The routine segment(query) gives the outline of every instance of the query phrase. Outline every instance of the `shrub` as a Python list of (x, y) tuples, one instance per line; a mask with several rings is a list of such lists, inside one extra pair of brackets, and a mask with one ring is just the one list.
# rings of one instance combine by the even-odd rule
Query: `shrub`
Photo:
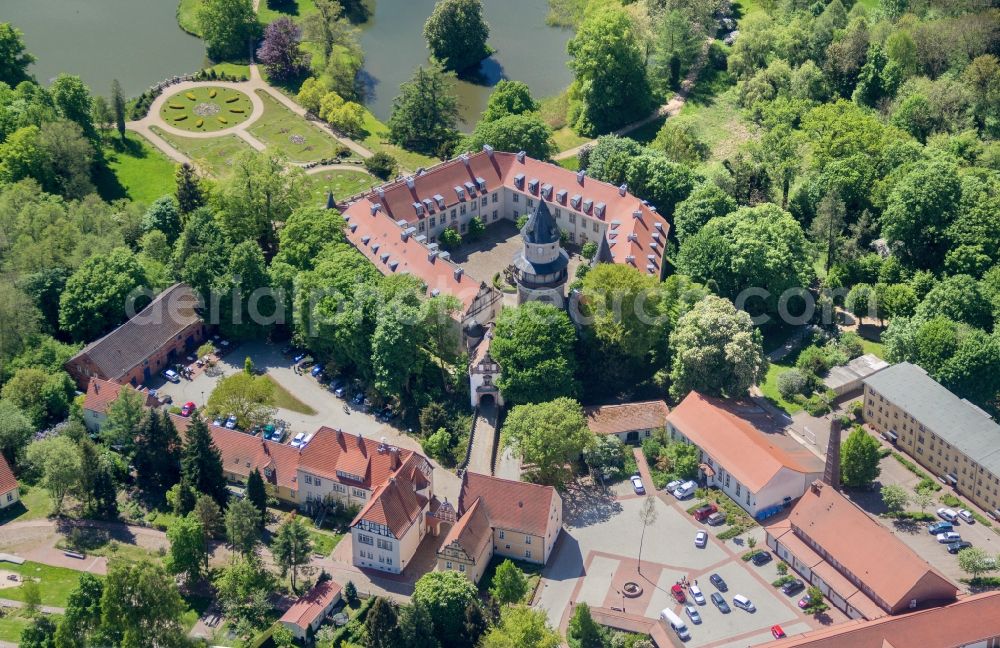
[(864, 351), (863, 339), (856, 333), (852, 331), (842, 332), (837, 342), (839, 348), (847, 355), (849, 359), (853, 359), (863, 355)]
[(801, 370), (797, 369), (789, 369), (777, 377), (777, 388), (782, 397), (788, 400), (792, 399), (796, 394), (804, 394), (808, 385), (808, 380)]
[(204, 119), (200, 118), (196, 121), (195, 125), (200, 128), (201, 127), (204, 125)]
[(779, 575), (784, 576), (788, 573), (788, 565), (785, 561), (780, 561), (777, 565), (776, 569)]
[(718, 534), (717, 537), (720, 540), (724, 541), (735, 538), (742, 534), (745, 530), (742, 526), (738, 525), (734, 525)]
[(823, 349), (815, 346), (811, 346), (802, 350), (796, 362), (796, 367), (806, 373), (821, 375), (829, 369), (827, 352)]
[(233, 103), (239, 100), (240, 97), (238, 95), (226, 99), (224, 103)]
[(382, 180), (387, 180), (396, 174), (398, 164), (394, 157), (383, 151), (375, 152), (371, 157), (364, 160), (365, 169), (374, 176)]
[(818, 394), (814, 394), (802, 402), (803, 407), (811, 416), (818, 417), (825, 415), (830, 411), (830, 407), (824, 398)]
[(467, 238), (470, 240), (477, 240), (482, 236), (485, 231), (485, 224), (482, 218), (477, 216), (470, 219), (467, 226)]
[(191, 92), (187, 92), (185, 95), (188, 99), (192, 101), (196, 101), (196, 96)]
[(895, 450), (890, 453), (897, 461), (915, 475), (921, 478), (921, 480), (916, 487), (916, 491), (925, 490), (937, 491), (941, 490), (941, 485), (918, 467), (911, 461)]
[(949, 507), (963, 507), (963, 502), (956, 497), (950, 493), (944, 493), (940, 498), (942, 503)]
[(211, 98), (215, 98), (217, 95), (217, 90), (215, 89), (211, 89), (209, 92), (209, 97)]
[(787, 583), (795, 580), (795, 576), (784, 575), (772, 582), (772, 586), (776, 588), (781, 587)]
[(458, 231), (454, 227), (449, 227), (443, 231), (439, 238), (439, 242), (441, 247), (446, 250), (452, 249), (460, 245), (462, 240)]
[(241, 108), (231, 108), (230, 111), (232, 113), (241, 113), (239, 114), (245, 113), (245, 109)]
[(224, 124), (228, 124), (228, 120), (224, 117), (220, 117), (217, 117), (218, 121)]
[(187, 119), (189, 117), (186, 115), (181, 115), (175, 118), (176, 123)]

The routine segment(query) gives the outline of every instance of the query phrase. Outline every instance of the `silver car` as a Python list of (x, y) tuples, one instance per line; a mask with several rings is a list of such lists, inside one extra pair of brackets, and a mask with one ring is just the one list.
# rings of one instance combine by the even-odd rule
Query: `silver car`
[(685, 606), (685, 614), (689, 617), (693, 624), (701, 624), (701, 619), (699, 611), (693, 606), (687, 605), (689, 606)]

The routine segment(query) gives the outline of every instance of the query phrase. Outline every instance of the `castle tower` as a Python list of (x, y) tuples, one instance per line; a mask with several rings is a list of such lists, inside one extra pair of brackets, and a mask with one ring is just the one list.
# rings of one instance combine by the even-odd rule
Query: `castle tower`
[(541, 200), (521, 231), (523, 250), (514, 257), (514, 277), (518, 290), (518, 304), (536, 300), (548, 303), (562, 309), (565, 304), (565, 285), (567, 281), (569, 257), (560, 245), (560, 230), (545, 201)]

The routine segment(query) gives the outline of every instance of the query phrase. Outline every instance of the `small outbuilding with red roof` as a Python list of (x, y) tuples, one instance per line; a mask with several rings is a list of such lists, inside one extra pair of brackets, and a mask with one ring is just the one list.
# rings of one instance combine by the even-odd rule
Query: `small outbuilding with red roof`
[(0, 453), (0, 510), (12, 505), (19, 501), (19, 484), (9, 464), (4, 456)]
[(302, 641), (314, 634), (322, 623), (341, 599), (341, 586), (330, 579), (317, 584), (295, 602), (284, 614), (280, 619), (280, 623), (292, 632), (296, 639)]

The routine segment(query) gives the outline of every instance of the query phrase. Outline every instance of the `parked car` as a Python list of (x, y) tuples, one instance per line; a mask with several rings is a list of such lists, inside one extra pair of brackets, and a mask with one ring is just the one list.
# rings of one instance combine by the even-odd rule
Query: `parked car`
[(717, 526), (722, 524), (727, 520), (727, 516), (725, 511), (718, 511), (713, 513), (706, 518), (706, 523), (712, 526)]
[(217, 417), (213, 419), (212, 424), (213, 425), (217, 427), (223, 427), (224, 425), (224, 421), (221, 417)]
[(805, 589), (805, 584), (800, 579), (796, 579), (782, 584), (781, 591), (787, 596), (794, 596)]
[(938, 542), (944, 544), (949, 544), (962, 541), (961, 537), (959, 533), (952, 531), (948, 532), (942, 533), (936, 536)]
[(162, 372), (162, 376), (167, 380), (172, 383), (180, 383), (180, 378), (176, 371), (171, 369), (167, 369)]
[(707, 540), (708, 536), (705, 531), (698, 531), (695, 536), (695, 546), (698, 548), (704, 548), (707, 544)]
[(693, 624), (701, 624), (701, 619), (699, 611), (694, 607), (689, 605), (685, 607), (685, 612)]
[(712, 573), (709, 579), (712, 584), (721, 592), (725, 592), (728, 591), (728, 587), (725, 581), (716, 573)]
[(682, 604), (686, 602), (686, 598), (683, 587), (678, 584), (676, 584), (671, 587), (671, 593), (678, 602)]
[(938, 508), (937, 511), (937, 516), (950, 523), (954, 524), (958, 519), (958, 514), (953, 510), (949, 508)]
[(953, 525), (947, 522), (938, 522), (929, 524), (928, 529), (929, 533), (933, 535), (937, 535), (941, 533), (947, 532), (951, 532), (953, 529)]
[(772, 560), (772, 557), (770, 553), (766, 551), (759, 551), (753, 555), (751, 559), (754, 565), (758, 566), (762, 566), (766, 564)]
[(780, 639), (786, 637), (786, 635), (780, 625), (773, 625), (771, 629), (772, 636), (776, 639)]
[(352, 401), (354, 404), (359, 405), (363, 403), (365, 399), (363, 393), (359, 392), (354, 395)]
[(671, 493), (675, 490), (682, 485), (683, 481), (681, 480), (674, 480), (666, 484), (664, 491)]
[(303, 353), (298, 353), (292, 358), (293, 364), (297, 364), (306, 358), (307, 354)]
[(683, 483), (674, 490), (673, 494), (677, 499), (681, 500), (685, 499), (693, 494), (697, 488), (697, 484), (693, 481), (688, 481)]
[(227, 418), (225, 422), (225, 427), (228, 429), (236, 429), (237, 423), (237, 418), (235, 414), (230, 414)]
[(693, 513), (693, 517), (700, 522), (704, 521), (712, 514), (718, 511), (716, 504), (708, 504), (696, 509)]
[(742, 609), (749, 613), (755, 613), (756, 609), (753, 603), (745, 595), (738, 594), (733, 597), (733, 605)]
[(947, 545), (948, 552), (952, 554), (956, 554), (965, 549), (970, 548), (974, 545), (967, 541), (958, 541)]
[(964, 522), (968, 524), (972, 524), (976, 521), (971, 511), (966, 509), (962, 509), (958, 511), (959, 518)]
[(686, 641), (690, 639), (690, 634), (685, 624), (681, 618), (669, 608), (666, 608), (661, 611), (659, 616), (660, 620), (672, 628), (678, 636), (681, 641)]
[(710, 596), (712, 601), (716, 606), (723, 614), (727, 614), (731, 612), (730, 608), (724, 597), (720, 593), (716, 592)]
[(194, 403), (189, 401), (184, 404), (181, 409), (181, 415), (186, 417), (191, 415), (195, 411), (196, 407)]
[(295, 435), (292, 440), (290, 444), (292, 447), (299, 448), (302, 444), (305, 438), (305, 434), (301, 432)]
[(639, 475), (634, 475), (630, 478), (633, 489), (635, 493), (639, 495), (645, 495), (645, 490), (642, 481)]
[(274, 430), (271, 435), (270, 440), (277, 442), (282, 442), (284, 438), (286, 429), (283, 425), (279, 425)]
[(706, 601), (705, 597), (700, 589), (697, 585), (690, 585), (689, 588), (689, 594), (696, 604), (701, 605), (705, 605)]
[(812, 602), (811, 596), (808, 593), (799, 600), (797, 604), (800, 609), (804, 609), (808, 607)]
[(323, 373), (323, 365), (318, 364), (311, 368), (310, 372), (311, 376), (316, 377)]
[(333, 393), (339, 398), (344, 398), (346, 393), (345, 387), (341, 386), (341, 387), (336, 388)]

